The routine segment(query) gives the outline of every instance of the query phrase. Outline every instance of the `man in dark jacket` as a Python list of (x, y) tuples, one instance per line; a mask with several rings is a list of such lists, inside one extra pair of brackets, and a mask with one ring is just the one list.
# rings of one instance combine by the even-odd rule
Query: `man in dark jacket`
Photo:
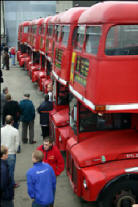
[(11, 115), (12, 116), (14, 121), (13, 126), (18, 129), (20, 116), (20, 111), (21, 113), (19, 105), (17, 101), (13, 100), (12, 99), (10, 94), (7, 94), (6, 97), (6, 102), (3, 108), (3, 124), (5, 124), (5, 118), (7, 115)]
[(53, 108), (53, 104), (50, 100), (49, 102), (49, 96), (48, 93), (45, 97), (44, 103), (43, 101), (38, 108), (37, 109), (37, 110), (40, 115), (40, 124), (41, 126), (43, 139), (47, 136), (49, 136), (49, 110), (50, 112)]
[(3, 61), (3, 66), (2, 68), (3, 70), (6, 65), (6, 70), (7, 70), (11, 69), (9, 67), (9, 60), (8, 47), (5, 47), (4, 50), (2, 59)]
[(55, 198), (56, 184), (56, 177), (54, 172), (52, 168), (49, 164), (45, 163), (42, 162), (44, 154), (40, 151), (36, 150), (32, 153), (32, 157), (33, 167), (28, 170), (27, 175), (27, 183), (28, 193), (32, 200), (33, 198), (32, 207), (48, 207), (53, 203)]
[(4, 92), (1, 93), (0, 102), (0, 107), (1, 105), (0, 109), (2, 110), (0, 110), (1, 120), (1, 127), (3, 124), (3, 108), (6, 103), (6, 96), (8, 93), (8, 87), (4, 87), (2, 91)]
[(0, 154), (0, 160), (1, 158), (0, 165), (1, 172), (0, 181), (0, 189), (1, 203), (0, 201), (1, 205), (0, 206), (5, 207), (14, 207), (13, 199), (14, 197), (14, 189), (11, 179), (9, 175), (9, 170), (7, 162), (8, 154), (8, 149), (7, 147), (2, 145), (1, 147)]
[(27, 130), (29, 126), (29, 143), (32, 144), (36, 143), (36, 141), (34, 141), (34, 125), (35, 113), (35, 109), (32, 101), (30, 99), (29, 101), (30, 95), (31, 94), (24, 94), (24, 99), (20, 101), (20, 102), (21, 116), (20, 120), (22, 121), (22, 141), (23, 143), (27, 143), (28, 142), (27, 135)]

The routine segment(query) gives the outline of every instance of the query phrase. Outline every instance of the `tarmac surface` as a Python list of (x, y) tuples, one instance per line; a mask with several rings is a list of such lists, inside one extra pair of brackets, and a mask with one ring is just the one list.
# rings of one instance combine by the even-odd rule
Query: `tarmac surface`
[[(32, 202), (27, 193), (26, 177), (26, 173), (28, 169), (32, 166), (32, 162), (31, 158), (33, 150), (35, 150), (37, 146), (41, 145), (42, 144), (42, 140), (41, 131), (39, 123), (39, 116), (36, 111), (35, 126), (35, 137), (34, 139), (38, 142), (35, 144), (22, 144), (21, 142), (21, 153), (18, 153), (17, 156), (16, 166), (15, 173), (15, 179), (16, 183), (19, 183), (19, 187), (15, 189), (15, 196), (14, 207), (31, 207)], [(29, 76), (26, 71), (21, 68), (17, 65), (15, 66), (11, 66), (9, 71), (5, 70), (6, 69), (2, 70), (3, 72), (4, 83), (1, 84), (1, 89), (6, 86), (8, 86), (12, 99), (19, 101), (23, 99), (24, 92), (25, 93), (30, 93), (30, 98), (33, 102), (35, 106), (36, 109), (42, 101), (44, 96), (42, 92), (41, 93), (37, 87), (37, 84), (33, 83), (32, 82)], [(57, 179), (57, 185), (55, 203), (54, 207), (96, 207), (90, 203), (85, 202), (80, 200), (74, 193), (69, 182), (69, 180), (66, 174), (66, 170), (64, 170), (64, 171)], [(21, 124), (20, 122), (19, 130), (21, 136)], [(65, 159), (65, 154), (64, 157)]]

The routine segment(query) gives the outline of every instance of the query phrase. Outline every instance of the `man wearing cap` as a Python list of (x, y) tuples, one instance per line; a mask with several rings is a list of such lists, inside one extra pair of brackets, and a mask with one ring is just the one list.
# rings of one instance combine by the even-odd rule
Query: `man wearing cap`
[(23, 143), (27, 143), (28, 142), (27, 135), (27, 130), (29, 126), (29, 143), (32, 144), (36, 143), (36, 141), (34, 141), (34, 126), (35, 112), (35, 108), (32, 101), (30, 99), (29, 101), (30, 95), (31, 94), (24, 94), (24, 99), (20, 101), (21, 116), (22, 128), (22, 141)]

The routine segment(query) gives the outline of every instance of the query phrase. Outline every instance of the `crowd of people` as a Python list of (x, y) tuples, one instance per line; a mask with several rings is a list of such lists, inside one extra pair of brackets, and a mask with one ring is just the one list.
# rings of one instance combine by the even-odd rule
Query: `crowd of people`
[[(43, 141), (43, 145), (37, 146), (36, 150), (32, 152), (32, 158), (33, 166), (26, 172), (28, 194), (32, 200), (32, 207), (53, 207), (55, 198), (56, 186), (56, 177), (59, 176), (64, 169), (64, 160), (59, 150), (55, 144), (53, 139), (49, 137), (49, 111), (53, 110), (52, 93), (50, 99), (48, 94), (46, 94), (43, 102), (35, 109), (33, 102), (30, 99), (30, 94), (25, 93), (23, 98), (20, 102), (13, 100), (11, 95), (10, 95), (8, 87), (4, 87), (1, 94), (1, 147), (0, 154), (1, 164), (0, 162), (1, 172), (0, 188), (1, 196), (1, 207), (14, 207), (14, 189), (20, 186), (15, 182), (14, 178), (14, 174), (16, 162), (16, 158), (17, 152), (21, 152), (21, 140), (23, 144), (33, 144), (37, 142), (34, 139), (34, 132), (35, 110), (40, 114), (40, 124), (42, 131)], [(20, 122), (22, 123), (21, 128), (21, 139), (20, 141), (19, 126)], [(26, 137), (29, 131), (29, 138)]]

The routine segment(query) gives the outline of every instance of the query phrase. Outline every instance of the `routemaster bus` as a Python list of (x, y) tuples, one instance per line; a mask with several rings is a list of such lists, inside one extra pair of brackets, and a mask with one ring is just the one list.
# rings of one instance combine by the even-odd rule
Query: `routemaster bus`
[(32, 32), (31, 45), (33, 53), (32, 54), (32, 63), (29, 68), (29, 74), (32, 79), (32, 73), (33, 75), (34, 71), (40, 70), (40, 55), (39, 51), (40, 45), (40, 40), (41, 36), (40, 33), (44, 20), (44, 18), (39, 18), (41, 19), (33, 20), (32, 23)]
[(52, 84), (52, 80), (50, 79), (52, 79), (51, 74), (53, 61), (54, 49), (55, 42), (58, 36), (58, 34), (57, 36), (58, 32), (57, 29), (56, 24), (58, 24), (59, 15), (60, 16), (61, 16), (63, 12), (62, 12), (60, 13), (59, 13), (54, 16), (52, 16), (48, 22), (47, 34), (46, 36), (45, 47), (45, 51), (47, 62), (48, 76), (42, 79), (41, 78), (39, 82), (40, 86), (40, 89), (45, 93), (47, 93), (47, 86), (50, 84)]
[(27, 42), (28, 38), (29, 30), (30, 21), (26, 21), (24, 22), (19, 25), (18, 38), (18, 45), (17, 60), (19, 61), (19, 65), (22, 66), (21, 58), (26, 57), (27, 55), (27, 48), (28, 50)]
[(48, 24), (49, 20), (53, 17), (52, 16), (48, 16), (50, 17), (45, 18), (42, 25), (41, 26), (39, 30), (40, 37), (39, 42), (40, 40), (39, 45), (40, 61), (40, 71), (35, 71), (32, 77), (32, 81), (34, 82), (37, 81), (39, 85), (40, 84), (40, 80), (43, 78), (49, 79), (49, 70), (48, 66), (49, 66), (47, 62), (48, 61), (46, 57), (46, 47), (45, 49), (46, 45), (46, 39), (48, 32)]
[(57, 33), (55, 41), (54, 48), (53, 66), (52, 70), (54, 85), (54, 95), (55, 101), (54, 103), (55, 113), (51, 113), (50, 118), (50, 128), (51, 136), (54, 136), (54, 138), (60, 150), (65, 150), (65, 143), (62, 144), (62, 148), (59, 144), (58, 128), (62, 128), (68, 126), (69, 124), (69, 92), (68, 85), (70, 74), (71, 55), (72, 53), (72, 42), (73, 34), (74, 30), (77, 25), (78, 19), (82, 13), (87, 9), (83, 7), (79, 7), (77, 8), (72, 8), (66, 11), (59, 16), (58, 15), (58, 20), (56, 26), (56, 33)]
[(78, 26), (74, 32), (72, 60), (69, 87), (71, 93), (69, 106), (70, 122), (70, 126), (74, 132), (67, 141), (66, 149), (67, 161), (67, 172), (72, 188), (77, 195), (87, 201), (96, 202), (99, 207), (130, 207), (138, 201), (138, 2), (129, 2), (109, 1), (107, 2), (97, 3), (82, 13), (78, 21)]

